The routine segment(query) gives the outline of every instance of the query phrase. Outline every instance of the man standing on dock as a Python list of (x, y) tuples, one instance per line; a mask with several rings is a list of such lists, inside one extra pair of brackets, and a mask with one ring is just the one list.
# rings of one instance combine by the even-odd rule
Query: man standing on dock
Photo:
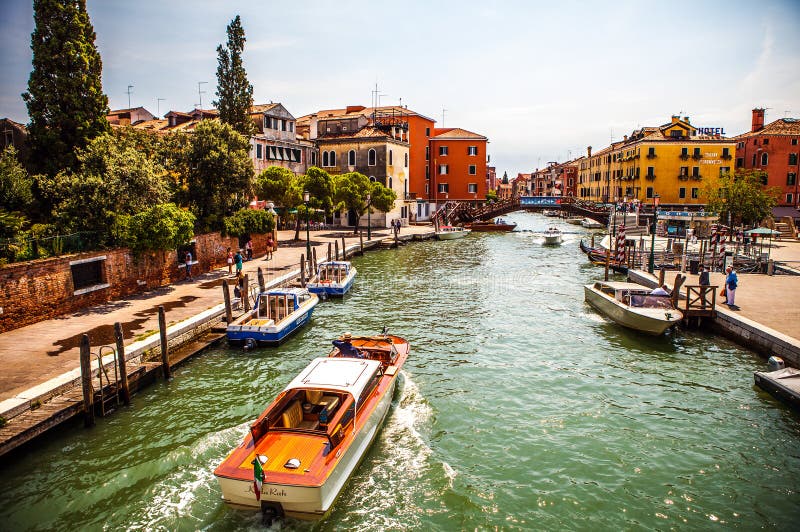
[(725, 282), (726, 298), (726, 302), (729, 307), (735, 307), (735, 292), (738, 285), (738, 278), (731, 265), (726, 268), (726, 274), (727, 274)]

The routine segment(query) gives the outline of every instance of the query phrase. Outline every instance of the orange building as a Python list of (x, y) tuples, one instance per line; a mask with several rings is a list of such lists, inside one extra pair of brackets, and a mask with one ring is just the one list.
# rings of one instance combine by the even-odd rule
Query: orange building
[(487, 192), (486, 177), (487, 145), (488, 141), (487, 137), (459, 128), (436, 128), (430, 140), (430, 185), (428, 189), (428, 200), (437, 205), (447, 200), (480, 202), (484, 200)]

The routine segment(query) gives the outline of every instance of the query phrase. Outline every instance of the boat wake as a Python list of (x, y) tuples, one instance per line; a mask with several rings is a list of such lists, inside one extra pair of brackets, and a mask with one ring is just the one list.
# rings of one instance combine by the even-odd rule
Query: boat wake
[(429, 504), (431, 499), (451, 488), (456, 474), (447, 463), (432, 461), (433, 450), (428, 446), (419, 429), (427, 424), (433, 416), (432, 409), (408, 373), (403, 371), (402, 389), (372, 450), (353, 478), (335, 509), (341, 518), (339, 524), (347, 527), (356, 527), (360, 530), (412, 529), (421, 526), (420, 517), (431, 510), (422, 507)]
[(194, 519), (198, 522), (205, 522), (217, 509), (221, 502), (213, 472), (224, 454), (238, 441), (247, 430), (250, 422), (209, 434), (190, 446), (179, 448), (165, 456), (161, 461), (161, 466), (172, 470), (154, 482), (142, 502), (143, 507), (138, 511), (132, 512), (140, 518), (126, 522), (127, 530), (143, 530), (174, 529), (187, 518)]

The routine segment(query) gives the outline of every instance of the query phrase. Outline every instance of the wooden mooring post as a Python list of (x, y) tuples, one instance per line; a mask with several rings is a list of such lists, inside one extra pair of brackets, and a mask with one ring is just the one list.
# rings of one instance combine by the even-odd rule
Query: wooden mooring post
[(233, 320), (232, 313), (232, 308), (230, 290), (229, 286), (226, 280), (223, 280), (222, 287), (223, 291), (223, 295), (225, 307), (226, 317), (226, 323), (230, 324)]
[(310, 271), (310, 275), (315, 275), (317, 271), (317, 264), (318, 266), (316, 248), (312, 248), (312, 258)]
[(81, 339), (80, 350), (80, 361), (82, 381), (82, 386), (84, 406), (84, 421), (85, 427), (89, 427), (94, 426), (95, 422), (94, 401), (94, 395), (92, 381), (90, 342), (88, 334), (84, 334)]
[(257, 280), (259, 287), (260, 292), (264, 292), (266, 289), (265, 280), (263, 272), (260, 266), (257, 269)]
[(605, 267), (604, 280), (607, 281), (609, 280), (610, 251), (607, 247), (605, 255)]
[(300, 262), (300, 282), (302, 287), (304, 288), (306, 287), (305, 270), (305, 255), (301, 253)]
[(117, 358), (120, 388), (119, 392), (125, 405), (130, 405), (130, 393), (127, 372), (123, 331), (121, 323), (116, 322), (114, 326), (116, 345)]
[(341, 237), (342, 243), (342, 258), (343, 260), (347, 260), (346, 242), (344, 236)]
[(164, 306), (159, 304), (158, 311), (158, 315), (160, 338), (161, 361), (164, 379), (169, 380), (171, 376), (171, 372), (169, 364), (168, 342), (167, 337), (167, 330)]
[(332, 252), (332, 243), (330, 242), (328, 242), (327, 259), (329, 261), (331, 261), (333, 259)]
[(242, 292), (241, 296), (243, 304), (243, 310), (248, 313), (251, 309), (250, 305), (249, 288), (249, 274), (245, 274), (243, 279), (243, 283)]
[(335, 242), (334, 240), (335, 250), (334, 260), (339, 260), (339, 247), (338, 240), (336, 240)]
[(364, 254), (364, 248), (363, 235), (363, 231), (359, 231), (360, 247), (360, 256), (363, 256)]

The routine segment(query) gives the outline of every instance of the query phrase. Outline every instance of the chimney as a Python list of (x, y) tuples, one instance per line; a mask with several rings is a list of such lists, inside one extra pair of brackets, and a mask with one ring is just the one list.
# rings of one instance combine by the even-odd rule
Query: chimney
[(756, 132), (764, 128), (765, 114), (765, 108), (756, 108), (752, 110), (752, 124), (751, 131)]
[(685, 121), (688, 125), (690, 122), (690, 117), (688, 116), (684, 116), (684, 123)]
[(624, 135), (624, 142), (627, 142), (628, 140), (628, 135)]
[(676, 123), (680, 120), (680, 116), (678, 115), (672, 115), (671, 118), (671, 123)]
[(592, 148), (593, 147), (589, 146), (587, 148), (587, 158), (590, 158), (592, 153)]

